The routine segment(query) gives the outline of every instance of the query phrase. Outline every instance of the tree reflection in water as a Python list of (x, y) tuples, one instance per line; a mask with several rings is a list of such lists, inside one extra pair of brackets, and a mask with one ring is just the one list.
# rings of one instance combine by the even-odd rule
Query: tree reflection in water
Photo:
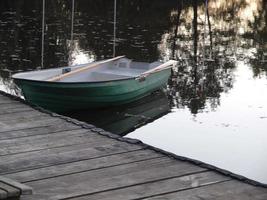
[[(161, 57), (166, 60), (173, 58), (180, 61), (169, 84), (170, 94), (173, 105), (179, 108), (183, 108), (187, 106), (193, 114), (196, 114), (204, 109), (208, 105), (213, 111), (220, 103), (220, 93), (229, 91), (233, 86), (234, 77), (233, 72), (238, 61), (244, 60), (252, 66), (255, 77), (267, 68), (265, 59), (266, 53), (266, 8), (266, 1), (240, 1), (236, 0), (228, 1), (209, 1), (206, 10), (204, 1), (196, 0), (192, 2), (184, 1), (178, 1), (177, 10), (173, 10), (171, 16), (172, 23), (171, 28), (175, 31), (170, 31), (164, 35), (160, 45)], [(206, 11), (207, 20), (205, 23), (205, 9)], [(181, 13), (181, 5), (183, 5), (183, 10)], [(208, 29), (208, 34), (203, 31)], [(165, 54), (171, 51), (171, 55)]]
[[(208, 107), (214, 110), (220, 105), (220, 93), (229, 91), (233, 87), (234, 81), (233, 72), (238, 61), (243, 60), (253, 69), (254, 77), (266, 75), (266, 48), (267, 28), (266, 0), (209, 0), (207, 10), (205, 8), (205, 0), (172, 0), (168, 1), (156, 0), (152, 2), (148, 0), (118, 0), (118, 33), (117, 54), (122, 54), (137, 60), (147, 61), (176, 59), (180, 62), (175, 69), (172, 78), (169, 83), (169, 96), (172, 105), (181, 108), (188, 107), (194, 115)], [(73, 63), (85, 62), (112, 56), (113, 24), (113, 2), (108, 0), (76, 0), (74, 29), (75, 49), (69, 49), (71, 10), (71, 1), (57, 0), (58, 1), (47, 0), (46, 32), (45, 41), (45, 68), (68, 65), (69, 56), (73, 57)], [(0, 77), (0, 89), (15, 93), (7, 76), (3, 75), (7, 71), (15, 72), (35, 69), (40, 66), (41, 18), (42, 0), (32, 2), (21, 0), (17, 1), (3, 0), (0, 4)], [(205, 9), (207, 20), (205, 23)]]

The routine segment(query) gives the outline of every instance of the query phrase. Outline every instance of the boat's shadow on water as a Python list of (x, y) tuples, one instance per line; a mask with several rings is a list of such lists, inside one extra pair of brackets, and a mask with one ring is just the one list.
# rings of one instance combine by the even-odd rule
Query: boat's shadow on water
[(132, 103), (127, 104), (119, 106), (108, 107), (104, 108), (83, 110), (73, 112), (63, 113), (62, 114), (94, 125), (103, 129), (122, 136), (126, 135), (126, 134), (159, 118), (170, 112), (170, 105), (167, 96), (163, 91), (160, 90), (153, 93), (152, 94)]

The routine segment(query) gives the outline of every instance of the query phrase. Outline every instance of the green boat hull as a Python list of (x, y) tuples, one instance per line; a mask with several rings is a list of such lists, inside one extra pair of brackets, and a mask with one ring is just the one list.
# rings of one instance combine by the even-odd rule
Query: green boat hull
[(147, 95), (165, 85), (171, 73), (171, 69), (167, 69), (150, 75), (141, 81), (133, 78), (121, 80), (98, 82), (67, 83), (61, 82), (34, 81), (23, 79), (14, 79), (15, 83), (20, 87), (25, 98), (30, 103), (55, 112), (64, 112), (74, 110), (79, 110), (91, 108), (104, 107), (123, 104), (131, 102), (141, 98)]

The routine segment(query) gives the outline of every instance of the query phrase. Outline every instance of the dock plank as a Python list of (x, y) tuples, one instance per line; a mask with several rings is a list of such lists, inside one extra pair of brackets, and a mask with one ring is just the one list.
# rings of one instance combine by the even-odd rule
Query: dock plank
[(53, 123), (42, 126), (30, 128), (21, 129), (17, 130), (6, 131), (4, 132), (0, 132), (0, 140), (5, 140), (17, 138), (34, 136), (35, 135), (40, 135), (51, 134), (63, 131), (70, 131), (79, 129), (82, 127), (73, 124), (71, 123), (62, 123), (62, 120), (56, 120), (56, 118), (53, 122)]
[(15, 104), (19, 102), (18, 101), (11, 99), (0, 94), (0, 105), (10, 104), (15, 103)]
[(1, 182), (7, 185), (12, 186), (12, 187), (17, 189), (17, 191), (18, 189), (20, 194), (24, 194), (27, 195), (32, 194), (32, 188), (26, 185), (16, 181), (12, 180), (12, 179), (1, 176), (0, 177), (0, 182)]
[(5, 199), (9, 198), (8, 197), (8, 195), (7, 191), (4, 190), (0, 188), (0, 200)]
[(14, 113), (29, 111), (33, 111), (34, 109), (26, 105), (19, 103), (13, 103), (11, 104), (6, 104), (1, 106), (1, 103), (0, 106), (0, 115), (4, 115)]
[(19, 112), (15, 114), (13, 113), (6, 114), (4, 115), (0, 115), (0, 120), (3, 124), (3, 122), (18, 121), (16, 122), (34, 120), (37, 118), (41, 118), (39, 117), (46, 118), (51, 118), (51, 116), (45, 113), (42, 113), (35, 110), (33, 110), (29, 111)]
[(54, 165), (49, 167), (45, 167), (31, 170), (15, 173), (8, 175), (10, 179), (11, 178), (17, 180), (21, 182), (28, 182), (55, 177), (88, 171), (115, 166), (134, 162), (163, 157), (161, 154), (157, 154), (153, 151), (149, 150), (142, 150), (138, 149), (140, 150), (136, 150), (128, 152), (124, 152), (113, 155), (108, 155), (104, 157), (100, 157), (93, 159), (78, 161), (65, 164)]
[(157, 158), (155, 159), (149, 160), (102, 169), (87, 172), (83, 172), (64, 176), (37, 181), (29, 182), (26, 183), (30, 186), (34, 186), (35, 190), (36, 198), (49, 200), (54, 199), (61, 199), (84, 195), (87, 194), (124, 187), (139, 184), (150, 181), (156, 181), (160, 179), (164, 179), (187, 174), (206, 171), (207, 170), (184, 162), (180, 162), (178, 166), (177, 161), (169, 158)]
[(6, 184), (0, 181), (0, 188), (5, 190), (7, 193), (7, 197), (16, 197), (20, 196), (20, 190), (16, 188)]
[(23, 121), (10, 120), (10, 121), (1, 122), (1, 119), (0, 122), (0, 132), (1, 134), (4, 132), (10, 132), (15, 131), (28, 129), (37, 128), (41, 126), (48, 126), (52, 124), (61, 123), (67, 123), (63, 120), (58, 118), (44, 117), (40, 117), (33, 119), (31, 121), (31, 119)]
[(125, 200), (140, 199), (171, 192), (178, 191), (186, 190), (216, 183), (220, 183), (220, 182), (229, 180), (230, 178), (218, 174), (213, 172), (207, 171), (209, 172), (204, 172), (172, 178), (137, 185), (129, 187), (125, 187), (120, 189), (110, 190), (106, 191), (83, 196), (70, 198), (70, 199), (75, 200), (100, 200), (98, 199), (105, 200), (116, 200), (121, 199)]
[(85, 129), (78, 129), (76, 130), (75, 130), (59, 132), (52, 134), (40, 135), (29, 137), (18, 138), (6, 140), (1, 140), (0, 143), (1, 148), (0, 149), (0, 156), (11, 154), (33, 151), (44, 149), (51, 149), (51, 148), (67, 146), (72, 145), (86, 143), (95, 143), (93, 142), (99, 143), (101, 140), (104, 145), (106, 138), (103, 136), (92, 133)]
[(158, 196), (149, 198), (144, 198), (147, 200), (179, 200), (183, 199), (190, 200), (197, 200), (201, 199), (210, 200), (216, 199), (217, 200), (263, 200), (267, 199), (267, 193), (265, 188), (257, 187), (239, 182), (240, 181), (231, 180), (233, 181), (229, 181), (212, 185), (210, 185), (190, 190), (180, 191), (173, 193)]
[(131, 151), (140, 149), (144, 148), (137, 145), (131, 145), (113, 140), (107, 140), (104, 145), (102, 142), (100, 144), (96, 142), (89, 144), (88, 143), (69, 146), (58, 148), (41, 150), (39, 151), (29, 152), (11, 155), (5, 156), (1, 156), (0, 163), (0, 174), (5, 175), (3, 174), (8, 174), (40, 168), (61, 164), (70, 163), (82, 160), (89, 159), (111, 155)]

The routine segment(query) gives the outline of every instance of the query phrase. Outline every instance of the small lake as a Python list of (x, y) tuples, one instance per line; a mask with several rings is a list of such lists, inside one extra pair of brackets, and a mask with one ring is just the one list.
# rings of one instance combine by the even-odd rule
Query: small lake
[[(124, 55), (134, 60), (150, 62), (157, 60), (167, 61), (174, 58), (178, 62), (166, 87), (134, 103), (117, 107), (68, 113), (66, 115), (95, 125), (113, 133), (132, 138), (138, 139), (148, 144), (176, 154), (204, 162), (263, 183), (267, 184), (267, 12), (266, 0), (232, 0), (228, 1), (220, 0), (209, 0), (206, 8), (205, 1), (195, 0), (184, 1), (180, 0), (156, 0), (152, 1), (146, 0), (118, 0), (117, 11), (117, 32), (116, 55)], [(75, 0), (74, 35), (74, 46), (70, 48), (71, 28), (71, 1), (61, 0), (56, 1), (46, 0), (46, 17), (44, 55), (44, 68), (50, 68), (72, 64), (79, 64), (101, 59), (112, 57), (113, 51), (113, 1), (107, 0)], [(41, 41), (42, 1), (2, 0), (0, 4), (0, 90), (16, 95), (21, 96), (19, 91), (12, 82), (10, 75), (17, 72), (37, 69), (41, 69)]]

